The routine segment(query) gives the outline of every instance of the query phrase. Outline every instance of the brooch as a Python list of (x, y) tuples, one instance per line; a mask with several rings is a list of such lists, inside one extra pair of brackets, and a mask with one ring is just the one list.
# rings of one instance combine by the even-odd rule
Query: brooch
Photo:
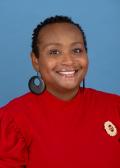
[(116, 136), (117, 134), (117, 129), (115, 125), (111, 122), (110, 121), (106, 121), (104, 124), (104, 128), (106, 131), (108, 135), (112, 136)]

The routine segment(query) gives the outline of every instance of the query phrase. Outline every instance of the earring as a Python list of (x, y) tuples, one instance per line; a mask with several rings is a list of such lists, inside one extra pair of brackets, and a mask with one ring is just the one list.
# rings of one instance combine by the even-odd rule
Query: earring
[(82, 86), (84, 90), (85, 88), (85, 79), (83, 79), (83, 86)]
[[(32, 93), (37, 94), (37, 95), (42, 93), (45, 89), (45, 85), (43, 80), (42, 80), (41, 76), (38, 75), (38, 72), (37, 75), (38, 76), (32, 76), (29, 81), (28, 84), (29, 89)], [(37, 83), (39, 84), (36, 84)]]

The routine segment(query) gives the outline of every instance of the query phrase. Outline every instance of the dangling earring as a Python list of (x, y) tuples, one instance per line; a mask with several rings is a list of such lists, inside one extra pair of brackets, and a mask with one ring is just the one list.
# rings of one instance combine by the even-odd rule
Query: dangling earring
[(83, 86), (82, 86), (84, 90), (85, 88), (85, 79), (83, 79)]
[[(40, 94), (45, 90), (45, 86), (44, 82), (41, 77), (41, 76), (38, 75), (38, 71), (37, 73), (37, 76), (35, 76), (31, 77), (28, 83), (29, 90), (33, 93), (36, 94)], [(37, 81), (39, 84), (36, 84)]]

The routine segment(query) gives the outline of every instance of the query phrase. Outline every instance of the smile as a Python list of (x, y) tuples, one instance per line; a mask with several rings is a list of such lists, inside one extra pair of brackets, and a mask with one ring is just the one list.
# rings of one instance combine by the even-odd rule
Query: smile
[(77, 73), (75, 72), (78, 72), (78, 70), (74, 70), (70, 71), (62, 71), (56, 72), (62, 76), (67, 77), (75, 77), (73, 76)]

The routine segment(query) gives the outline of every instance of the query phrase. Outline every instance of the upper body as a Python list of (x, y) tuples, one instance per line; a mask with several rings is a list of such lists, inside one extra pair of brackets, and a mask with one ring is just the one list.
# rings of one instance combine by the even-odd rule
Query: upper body
[[(72, 99), (66, 102), (57, 98), (50, 93), (46, 91), (42, 94), (38, 96), (31, 93), (29, 93), (12, 101), (7, 105), (1, 109), (0, 116), (0, 134), (1, 132), (0, 141), (0, 168), (21, 168), (24, 164), (28, 168), (40, 167), (41, 168), (59, 168), (63, 167), (76, 168), (80, 167), (85, 168), (90, 167), (97, 168), (119, 168), (120, 166), (120, 101), (120, 97), (115, 95), (105, 93), (91, 89), (85, 89), (84, 92), (82, 88), (78, 91), (76, 96)], [(108, 125), (105, 126), (106, 123), (113, 125), (113, 132), (110, 130)]]
[(61, 16), (56, 16), (47, 19), (36, 27), (33, 33), (31, 58), (34, 69), (39, 73), (42, 79), (41, 85), (46, 86), (39, 90), (44, 92), (36, 96), (39, 87), (34, 85), (33, 78), (29, 83), (30, 90), (35, 93), (29, 93), (19, 98), (17, 98), (4, 107), (0, 109), (0, 168), (24, 168), (22, 167), (31, 168), (61, 168), (63, 167), (76, 168), (80, 167), (85, 168), (91, 167), (95, 168), (97, 167), (108, 168), (120, 168), (120, 162), (120, 97), (115, 95), (108, 94), (90, 89), (80, 88), (80, 84), (85, 81), (85, 77), (88, 67), (88, 62), (87, 47), (85, 35), (81, 27), (68, 18)]

